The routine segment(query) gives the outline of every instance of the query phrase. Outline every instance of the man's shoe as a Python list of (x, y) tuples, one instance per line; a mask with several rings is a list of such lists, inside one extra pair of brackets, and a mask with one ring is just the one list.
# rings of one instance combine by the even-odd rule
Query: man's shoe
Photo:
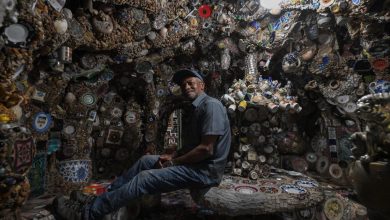
[(80, 203), (76, 201), (70, 200), (66, 198), (63, 196), (58, 196), (60, 197), (56, 197), (53, 201), (53, 207), (55, 211), (59, 216), (65, 220), (82, 220), (83, 210), (83, 205)]
[(71, 192), (70, 197), (71, 200), (77, 201), (84, 205), (92, 203), (96, 197), (95, 195), (86, 195), (79, 190), (75, 190)]

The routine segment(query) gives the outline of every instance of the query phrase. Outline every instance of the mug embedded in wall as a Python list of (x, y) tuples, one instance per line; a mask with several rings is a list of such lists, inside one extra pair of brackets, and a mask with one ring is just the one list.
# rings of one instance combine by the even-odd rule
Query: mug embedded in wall
[(390, 92), (390, 83), (389, 81), (381, 80), (376, 80), (378, 81), (374, 81), (369, 84), (369, 90), (371, 94), (379, 93), (383, 93)]
[(231, 104), (230, 106), (229, 104), (228, 111), (230, 114), (234, 113), (237, 107), (235, 104)]
[(245, 111), (245, 110), (247, 107), (247, 102), (244, 100), (240, 102), (238, 108), (239, 111), (241, 112)]

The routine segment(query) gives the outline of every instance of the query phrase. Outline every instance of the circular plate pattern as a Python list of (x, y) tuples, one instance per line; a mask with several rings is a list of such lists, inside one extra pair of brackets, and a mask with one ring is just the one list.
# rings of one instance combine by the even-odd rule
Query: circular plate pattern
[(374, 70), (379, 71), (383, 71), (387, 68), (389, 67), (389, 63), (387, 59), (383, 58), (377, 58), (372, 61), (372, 66)]
[(243, 194), (253, 194), (259, 191), (258, 190), (258, 189), (252, 186), (242, 185), (243, 186), (239, 186), (235, 187), (235, 191), (236, 191)]
[(90, 93), (86, 93), (82, 95), (80, 101), (83, 105), (90, 106), (94, 106), (92, 105), (96, 104), (97, 100), (94, 94)]
[(212, 12), (211, 7), (208, 5), (203, 5), (199, 7), (198, 10), (199, 16), (203, 18), (207, 18), (211, 16)]
[(13, 24), (5, 28), (4, 33), (8, 40), (14, 43), (25, 43), (29, 35), (29, 32), (27, 27), (21, 24)]
[(327, 200), (324, 205), (324, 212), (326, 216), (329, 220), (340, 220), (343, 216), (344, 210), (344, 206), (341, 200), (335, 197), (334, 197)]
[(64, 125), (63, 132), (63, 133), (67, 135), (71, 135), (75, 133), (76, 129), (73, 125), (66, 125), (65, 127)]
[(132, 124), (136, 123), (137, 120), (136, 113), (131, 111), (127, 111), (125, 114), (125, 120), (128, 124)]
[(43, 112), (39, 112), (34, 116), (33, 123), (32, 125), (35, 130), (40, 133), (44, 133), (44, 132), (48, 131), (52, 123), (52, 120), (51, 115)]
[(118, 118), (122, 116), (123, 112), (119, 107), (114, 107), (111, 111), (111, 116), (115, 118)]
[(329, 166), (329, 161), (327, 157), (323, 156), (319, 157), (316, 163), (316, 168), (317, 172), (322, 173), (323, 173), (327, 171)]
[(342, 177), (343, 176), (343, 172), (341, 168), (338, 164), (331, 164), (329, 167), (329, 173), (333, 178), (338, 179)]
[(298, 172), (306, 172), (308, 168), (308, 165), (305, 159), (298, 157), (293, 159), (291, 160), (293, 161), (291, 161), (293, 169)]
[(306, 160), (310, 163), (315, 163), (317, 161), (318, 157), (315, 153), (307, 153), (305, 157)]
[(90, 160), (71, 160), (67, 161), (60, 161), (59, 164), (59, 171), (65, 181), (76, 183), (80, 183), (83, 182), (85, 183), (89, 181), (91, 162)]

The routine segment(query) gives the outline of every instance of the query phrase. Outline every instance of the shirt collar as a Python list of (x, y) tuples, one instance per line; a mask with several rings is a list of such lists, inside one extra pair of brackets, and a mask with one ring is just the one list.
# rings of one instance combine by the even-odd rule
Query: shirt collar
[(199, 106), (206, 97), (207, 96), (206, 93), (202, 92), (192, 103), (192, 106), (196, 107), (195, 108)]

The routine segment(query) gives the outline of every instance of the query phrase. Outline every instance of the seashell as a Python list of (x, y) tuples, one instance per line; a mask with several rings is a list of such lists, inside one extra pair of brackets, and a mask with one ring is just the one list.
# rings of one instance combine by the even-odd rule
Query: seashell
[(21, 101), (19, 104), (12, 107), (10, 109), (14, 114), (16, 118), (16, 120), (20, 120), (23, 114), (22, 108), (20, 106)]
[(73, 18), (73, 14), (71, 10), (67, 8), (63, 8), (62, 11), (62, 12), (64, 15), (66, 19), (72, 19)]
[(234, 159), (236, 159), (236, 160), (241, 158), (241, 154), (238, 152), (234, 152)]
[(316, 47), (312, 47), (308, 49), (303, 51), (301, 55), (302, 60), (304, 61), (308, 61), (312, 59), (314, 59), (312, 58), (316, 55), (317, 51), (317, 48)]
[(149, 40), (153, 40), (152, 41), (156, 39), (157, 35), (156, 32), (152, 31), (150, 32), (149, 32), (147, 36)]
[(106, 14), (102, 13), (101, 12), (101, 17), (94, 16), (92, 20), (93, 27), (98, 31), (105, 34), (109, 34), (113, 31), (114, 27), (114, 25), (110, 16)]
[(277, 16), (281, 14), (281, 8), (273, 8), (270, 10), (270, 14), (274, 16)]
[(73, 93), (69, 92), (70, 93), (67, 93), (65, 98), (65, 102), (69, 104), (73, 103), (76, 99), (76, 97)]
[(149, 50), (147, 49), (143, 49), (145, 50), (140, 51), (138, 55), (141, 56), (146, 56), (149, 52)]
[(167, 37), (168, 33), (168, 29), (165, 27), (164, 27), (160, 29), (160, 35), (165, 39)]
[(66, 33), (68, 26), (68, 21), (67, 23), (66, 19), (62, 19), (60, 20), (55, 20), (54, 23), (54, 27), (57, 33), (62, 34)]

